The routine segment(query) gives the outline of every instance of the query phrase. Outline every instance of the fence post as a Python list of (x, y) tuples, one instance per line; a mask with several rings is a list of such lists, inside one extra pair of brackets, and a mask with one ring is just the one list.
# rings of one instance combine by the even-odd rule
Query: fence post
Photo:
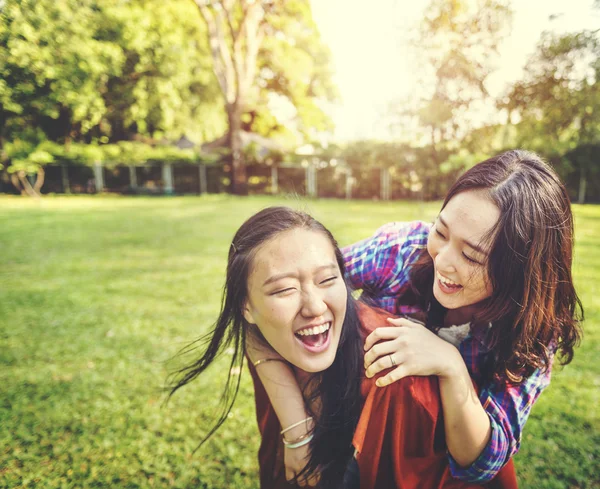
[[(319, 167), (320, 166), (316, 165), (313, 168), (313, 183), (314, 197), (318, 199), (318, 173)], [(318, 163), (318, 159), (314, 160)]]
[(162, 168), (162, 177), (164, 185), (164, 193), (170, 195), (174, 194), (173, 183), (173, 176), (172, 165), (169, 163), (163, 163)]
[(277, 194), (278, 192), (278, 170), (277, 166), (272, 166), (271, 169), (271, 190), (273, 195)]
[(305, 185), (306, 189), (305, 189), (307, 197), (308, 196), (310, 196), (311, 187), (310, 180), (309, 166), (308, 165), (305, 169)]
[(386, 186), (387, 190), (386, 195), (386, 200), (391, 200), (392, 198), (392, 184), (390, 168), (386, 166), (385, 170), (386, 180)]
[(94, 167), (93, 168), (94, 172), (95, 184), (96, 192), (103, 192), (104, 190), (104, 186), (103, 169), (102, 162), (98, 161), (94, 163)]
[(207, 175), (206, 166), (203, 164), (199, 164), (199, 186), (200, 194), (203, 194), (207, 193)]
[(346, 194), (345, 198), (348, 200), (352, 198), (352, 171), (349, 167), (346, 172), (346, 177), (345, 194)]
[(383, 166), (380, 170), (380, 183), (381, 181), (380, 190), (380, 196), (381, 200), (385, 201), (390, 200), (391, 195), (390, 182), (390, 175), (389, 168)]
[(318, 196), (318, 177), (319, 159), (320, 158), (317, 157), (313, 158), (313, 169), (312, 173), (313, 183), (313, 193), (314, 193), (313, 197), (317, 198)]
[(67, 165), (63, 164), (61, 166), (61, 174), (62, 178), (63, 192), (69, 194), (71, 193), (69, 180), (68, 177), (68, 170)]
[(306, 167), (306, 190), (307, 196), (312, 197), (316, 197), (316, 166), (308, 164), (310, 165)]
[(129, 169), (130, 187), (133, 189), (137, 189), (138, 185), (137, 184), (137, 178), (136, 167), (134, 166), (129, 166), (128, 169)]

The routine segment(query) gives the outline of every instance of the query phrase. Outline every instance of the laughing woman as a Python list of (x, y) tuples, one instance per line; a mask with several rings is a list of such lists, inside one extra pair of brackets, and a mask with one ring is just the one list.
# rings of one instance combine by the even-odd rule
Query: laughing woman
[[(449, 463), (454, 478), (481, 483), (492, 479), (519, 449), (523, 429), (533, 404), (549, 384), (554, 357), (568, 364), (581, 335), (580, 324), (584, 314), (572, 281), (573, 221), (568, 194), (554, 171), (535, 154), (523, 151), (510, 151), (480, 163), (461, 176), (451, 188), (434, 223), (415, 222), (386, 224), (373, 237), (343, 249), (347, 281), (355, 288), (363, 290), (362, 300), (402, 318), (388, 320), (388, 327), (375, 329), (366, 339), (364, 362), (368, 378), (384, 372), (375, 383), (383, 387), (411, 375), (438, 377)], [(258, 341), (249, 341), (249, 356), (261, 366), (257, 368), (283, 427), (308, 417), (301, 407), (299, 390), (290, 371), (284, 365), (260, 360), (277, 356)], [(308, 446), (284, 452), (288, 478), (301, 473), (309, 455)], [(294, 436), (303, 436), (311, 426), (294, 427)]]
[[(204, 338), (206, 347), (198, 361), (183, 369), (173, 387), (174, 392), (204, 372), (224, 348), (233, 347), (232, 367), (242, 365), (247, 337), (251, 335), (259, 343), (268, 344), (272, 355), (253, 362), (257, 369), (276, 363), (285, 365), (283, 373), (290, 373), (299, 389), (299, 405), (306, 416), (289, 425), (281, 425), (268, 396), (277, 399), (278, 379), (267, 375), (268, 395), (255, 369), (250, 367), (255, 387), (257, 415), (262, 439), (259, 454), (261, 485), (264, 489), (286, 488), (309, 484), (329, 489), (362, 487), (368, 489), (477, 488), (482, 486), (451, 477), (444, 440), (440, 394), (437, 377), (408, 377), (383, 389), (376, 387), (374, 380), (364, 377), (364, 341), (371, 332), (369, 326), (383, 323), (389, 314), (354, 301), (344, 279), (344, 258), (330, 232), (309, 215), (283, 207), (267, 208), (253, 216), (239, 228), (230, 246), (222, 308), (214, 329)], [(284, 468), (284, 452), (303, 448), (310, 447), (310, 455), (302, 471), (289, 477)], [(227, 399), (231, 401), (210, 434), (225, 420), (240, 383), (229, 376), (226, 387)], [(507, 489), (517, 485), (510, 465), (495, 486)]]

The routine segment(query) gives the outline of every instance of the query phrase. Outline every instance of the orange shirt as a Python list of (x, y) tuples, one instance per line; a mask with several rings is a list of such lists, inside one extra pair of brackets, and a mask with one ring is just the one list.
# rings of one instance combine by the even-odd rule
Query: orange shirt
[[(453, 478), (450, 472), (445, 444), (441, 402), (437, 376), (425, 377), (408, 377), (383, 388), (376, 387), (374, 378), (362, 380), (361, 391), (364, 402), (353, 440), (359, 467), (361, 489), (471, 489), (484, 487), (498, 489), (517, 489), (517, 484), (512, 460), (501, 471), (496, 478), (486, 485), (469, 483)], [(258, 423), (262, 438), (259, 454), (261, 489), (288, 489), (292, 487), (285, 479), (285, 472), (283, 464), (283, 446), (280, 433), (281, 427), (264, 389), (253, 367), (250, 368), (255, 388), (255, 397)], [(364, 338), (375, 328), (386, 324), (387, 312), (371, 308), (358, 303)]]

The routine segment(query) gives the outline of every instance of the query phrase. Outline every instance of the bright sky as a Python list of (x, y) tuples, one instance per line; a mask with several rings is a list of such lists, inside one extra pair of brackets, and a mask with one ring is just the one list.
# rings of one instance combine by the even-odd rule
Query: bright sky
[[(361, 0), (311, 0), (313, 15), (325, 42), (332, 50), (335, 77), (342, 99), (332, 112), (336, 127), (335, 140), (370, 139), (388, 139), (392, 137), (383, 119), (391, 103), (410, 94), (416, 84), (414, 54), (408, 44), (407, 31), (418, 23), (429, 0), (375, 0), (368, 2)], [(511, 35), (502, 43), (496, 71), (488, 80), (487, 88), (493, 96), (501, 94), (509, 83), (521, 78), (529, 55), (533, 53), (542, 32), (546, 30), (561, 32), (600, 27), (600, 11), (592, 9), (593, 0), (513, 0), (511, 7), (514, 11)], [(491, 110), (480, 118), (490, 117)]]

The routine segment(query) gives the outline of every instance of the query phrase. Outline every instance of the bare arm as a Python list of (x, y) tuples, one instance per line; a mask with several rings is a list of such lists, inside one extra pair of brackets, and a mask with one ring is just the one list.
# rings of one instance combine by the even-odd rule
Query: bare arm
[(452, 345), (448, 345), (448, 365), (443, 373), (439, 377), (440, 392), (444, 416), (444, 422), (447, 446), (449, 451), (459, 465), (466, 467), (472, 464), (484, 450), (491, 436), (491, 427), (490, 420), (481, 403), (475, 390), (467, 369), (458, 351)]
[[(246, 351), (251, 362), (256, 365), (256, 371), (263, 385), (280, 423), (284, 429), (293, 425), (294, 427), (285, 431), (285, 439), (289, 441), (297, 440), (307, 434), (314, 426), (312, 419), (308, 419), (301, 390), (295, 375), (290, 365), (263, 340), (250, 330), (246, 342)], [(302, 471), (307, 462), (309, 454), (309, 445), (303, 445), (302, 447), (284, 450), (284, 463), (286, 471), (286, 479), (290, 480)], [(314, 476), (308, 481), (298, 481), (303, 485), (314, 486), (318, 481), (318, 476)]]
[[(283, 358), (264, 341), (251, 332), (247, 337), (246, 348), (248, 356), (253, 364), (260, 361), (256, 368), (257, 373), (265, 389), (282, 427), (287, 427), (307, 417), (303, 397), (296, 378), (292, 369)], [(295, 433), (291, 432), (288, 436), (292, 439)], [(263, 361), (271, 359), (278, 361)]]

